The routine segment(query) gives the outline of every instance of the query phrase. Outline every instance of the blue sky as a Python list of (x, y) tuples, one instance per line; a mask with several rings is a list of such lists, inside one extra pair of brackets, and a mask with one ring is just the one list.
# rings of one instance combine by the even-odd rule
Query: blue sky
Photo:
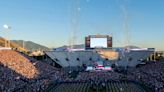
[[(84, 37), (88, 35), (101, 34), (108, 34), (113, 36), (113, 41), (114, 47), (126, 46), (126, 39), (129, 38), (129, 44), (136, 45), (140, 47), (154, 47), (158, 50), (164, 50), (164, 40), (163, 42), (164, 36), (164, 0), (0, 0), (0, 34), (2, 37), (6, 37), (10, 39), (15, 39), (20, 40), (20, 39), (28, 41), (29, 40), (50, 47), (56, 47), (64, 45), (68, 45), (70, 41), (70, 37), (72, 30), (76, 30), (75, 35), (76, 33), (76, 38), (75, 43), (79, 44), (84, 43)], [(3, 27), (4, 24), (8, 24), (13, 28), (7, 33)], [(130, 36), (126, 37), (126, 32), (124, 26), (125, 22), (127, 22), (129, 35)], [(76, 24), (72, 24), (72, 20), (76, 20)], [(125, 13), (127, 16), (128, 21), (125, 21)], [(126, 13), (124, 11), (124, 7), (126, 7)]]

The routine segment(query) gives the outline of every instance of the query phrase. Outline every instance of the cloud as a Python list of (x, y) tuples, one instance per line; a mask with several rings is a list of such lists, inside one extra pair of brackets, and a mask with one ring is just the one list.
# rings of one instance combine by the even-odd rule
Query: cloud
[(11, 26), (9, 26), (6, 24), (5, 24), (2, 26), (6, 29), (11, 29)]

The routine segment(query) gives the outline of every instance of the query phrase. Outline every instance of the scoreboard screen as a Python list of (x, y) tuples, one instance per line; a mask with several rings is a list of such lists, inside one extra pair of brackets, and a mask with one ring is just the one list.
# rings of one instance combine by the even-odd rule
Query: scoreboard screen
[(90, 36), (85, 37), (85, 48), (88, 49), (104, 48), (107, 48), (112, 47), (112, 37), (108, 35), (88, 35)]
[(90, 47), (93, 48), (107, 48), (107, 38), (90, 38)]

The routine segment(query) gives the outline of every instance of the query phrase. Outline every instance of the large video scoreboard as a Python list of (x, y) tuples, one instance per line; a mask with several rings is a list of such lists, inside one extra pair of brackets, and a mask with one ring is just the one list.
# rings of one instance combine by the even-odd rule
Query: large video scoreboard
[(85, 38), (85, 48), (88, 49), (104, 48), (108, 48), (112, 47), (112, 37), (108, 35), (90, 35), (86, 37)]

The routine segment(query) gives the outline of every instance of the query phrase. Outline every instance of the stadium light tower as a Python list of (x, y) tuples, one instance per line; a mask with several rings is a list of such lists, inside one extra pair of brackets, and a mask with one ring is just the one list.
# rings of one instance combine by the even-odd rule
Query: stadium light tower
[[(10, 47), (10, 42), (9, 37), (7, 40), (7, 36), (5, 39), (5, 47)], [(3, 26), (5, 30), (6, 31), (10, 31), (11, 30), (11, 26), (9, 26), (6, 24), (3, 25)], [(6, 41), (8, 40), (8, 42)]]

